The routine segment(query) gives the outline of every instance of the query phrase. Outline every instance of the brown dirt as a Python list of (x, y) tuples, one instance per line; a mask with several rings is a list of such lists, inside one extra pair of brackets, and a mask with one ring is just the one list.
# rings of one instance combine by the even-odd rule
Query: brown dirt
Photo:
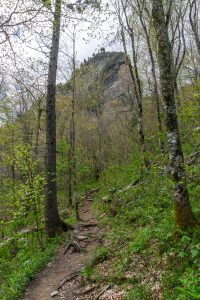
[[(93, 250), (101, 244), (100, 233), (97, 220), (92, 216), (91, 208), (92, 194), (85, 196), (82, 206), (79, 209), (79, 213), (81, 220), (75, 227), (71, 234), (72, 236), (71, 240), (79, 245), (85, 251), (77, 252), (73, 246), (70, 246), (65, 256), (64, 253), (68, 243), (58, 248), (57, 253), (53, 262), (48, 264), (48, 265), (43, 271), (38, 274), (37, 278), (30, 283), (22, 300), (38, 300), (63, 299), (67, 300), (84, 299), (95, 299), (88, 296), (93, 292), (84, 294), (81, 292), (80, 298), (77, 294), (80, 288), (85, 291), (88, 287), (83, 282), (81, 275), (69, 281), (59, 289), (57, 288), (64, 278), (70, 278), (73, 273), (80, 271), (84, 266), (87, 260), (91, 259)], [(51, 293), (58, 290), (58, 295), (52, 298)]]

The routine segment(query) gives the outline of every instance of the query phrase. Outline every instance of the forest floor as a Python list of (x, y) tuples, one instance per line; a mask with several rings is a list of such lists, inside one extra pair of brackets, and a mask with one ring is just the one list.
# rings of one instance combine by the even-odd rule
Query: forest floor
[(27, 289), (25, 294), (22, 298), (22, 300), (38, 300), (61, 299), (69, 300), (96, 299), (100, 298), (99, 294), (109, 289), (109, 287), (92, 285), (88, 285), (81, 275), (81, 270), (84, 268), (85, 264), (92, 260), (92, 256), (95, 249), (101, 244), (100, 231), (97, 220), (95, 219), (91, 210), (91, 206), (93, 198), (93, 193), (89, 193), (84, 198), (82, 204), (79, 209), (80, 220), (74, 227), (71, 233), (71, 239), (69, 243), (64, 244), (58, 248), (55, 258), (43, 271), (38, 274), (37, 278), (32, 281)]

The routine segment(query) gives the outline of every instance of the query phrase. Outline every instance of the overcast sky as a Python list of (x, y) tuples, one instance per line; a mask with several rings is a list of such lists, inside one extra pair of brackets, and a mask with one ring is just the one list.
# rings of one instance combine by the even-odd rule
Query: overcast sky
[[(91, 29), (87, 31), (88, 23), (81, 22), (77, 29), (78, 29), (77, 37), (76, 42), (77, 58), (80, 62), (87, 58), (92, 56), (93, 53), (98, 51), (101, 47), (105, 47), (106, 51), (121, 51), (122, 49), (118, 42), (112, 43), (110, 46), (110, 41), (113, 39), (114, 35), (112, 35), (112, 32), (116, 32), (116, 26), (117, 28), (116, 19), (111, 15), (106, 18), (106, 13), (102, 14), (100, 14), (99, 23), (94, 30), (93, 35)], [(93, 37), (87, 37), (88, 31), (92, 36)], [(107, 2), (107, 0), (103, 0), (102, 2)], [(94, 24), (95, 22), (95, 15), (94, 17)], [(111, 5), (109, 9), (110, 11), (111, 7)]]
[[(78, 62), (82, 62), (85, 59), (92, 56), (93, 53), (97, 53), (101, 47), (105, 47), (106, 51), (120, 51), (122, 50), (118, 43), (114, 43), (110, 46), (110, 42), (113, 38), (112, 32), (116, 32), (117, 24), (112, 15), (108, 16), (107, 12), (98, 14), (99, 13), (93, 11), (93, 15), (89, 15), (87, 11), (87, 16), (88, 22), (83, 22), (81, 21), (77, 27), (76, 48), (77, 54), (76, 58)], [(11, 38), (12, 49), (9, 43), (6, 43), (1, 46), (0, 64), (1, 62), (1, 74), (5, 74), (5, 76), (13, 73), (14, 68), (29, 68), (32, 59), (32, 64), (39, 59), (42, 62), (48, 64), (48, 57), (41, 53), (39, 50), (44, 49), (44, 53), (48, 49), (38, 47), (39, 43), (35, 42), (39, 39), (39, 35), (35, 34), (34, 30), (40, 27), (39, 32), (42, 30), (46, 23), (39, 22), (39, 27), (37, 27), (37, 20), (32, 31), (25, 33), (27, 32), (23, 28), (11, 28), (13, 31)], [(63, 17), (63, 22), (66, 22), (67, 28), (65, 25), (65, 32), (61, 31), (61, 38), (59, 58), (61, 67), (65, 68), (66, 58), (63, 53), (72, 53), (72, 43), (70, 39), (67, 35), (73, 28), (70, 18)], [(51, 42), (51, 30), (45, 27), (45, 32), (48, 37), (47, 42), (49, 45)], [(63, 81), (61, 73), (59, 75), (58, 81)], [(103, 0), (105, 4), (108, 0)]]

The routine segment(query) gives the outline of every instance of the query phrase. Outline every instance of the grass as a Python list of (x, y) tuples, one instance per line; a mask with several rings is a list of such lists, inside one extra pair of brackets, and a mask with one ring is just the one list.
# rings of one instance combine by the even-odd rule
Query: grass
[[(174, 219), (172, 199), (172, 193), (173, 183), (165, 174), (160, 171), (159, 164), (152, 166), (151, 170), (143, 176), (143, 180), (136, 186), (127, 190), (122, 190), (137, 178), (140, 171), (136, 164), (128, 166), (114, 166), (104, 172), (99, 182), (100, 193), (97, 195), (94, 206), (97, 216), (101, 216), (100, 220), (100, 224), (107, 227), (105, 240), (108, 253), (112, 253), (112, 262), (108, 256), (109, 270), (105, 275), (100, 264), (94, 267), (93, 273), (98, 279), (109, 278), (109, 282), (116, 283), (116, 276), (118, 279), (118, 285), (127, 290), (127, 299), (157, 299), (159, 294), (162, 294), (164, 299), (169, 300), (178, 299), (182, 300), (191, 299), (200, 299), (200, 281), (198, 275), (200, 263), (200, 253), (199, 226), (192, 232), (180, 232), (174, 225)], [(200, 179), (193, 179), (188, 185), (193, 210), (197, 218), (200, 216), (200, 205), (198, 200), (200, 195)], [(187, 168), (188, 174), (199, 174), (200, 168), (196, 166), (191, 166)]]
[(25, 290), (29, 281), (33, 279), (40, 270), (45, 267), (48, 262), (54, 257), (55, 251), (61, 239), (60, 236), (50, 240), (46, 238), (46, 239), (42, 248), (38, 245), (36, 237), (32, 235), (31, 241), (24, 238), (16, 239), (14, 243), (7, 244), (6, 247), (2, 247), (0, 250), (0, 284), (1, 282), (0, 291), (0, 299), (5, 300), (14, 300), (19, 298)]

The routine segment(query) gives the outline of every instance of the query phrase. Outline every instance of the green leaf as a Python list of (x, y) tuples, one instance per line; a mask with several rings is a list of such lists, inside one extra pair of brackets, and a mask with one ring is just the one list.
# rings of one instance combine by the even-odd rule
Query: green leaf
[(186, 245), (190, 243), (191, 239), (189, 236), (183, 236), (182, 239), (182, 243), (184, 243)]
[(192, 258), (195, 258), (199, 253), (198, 249), (196, 248), (192, 248), (191, 250)]
[(186, 255), (186, 253), (184, 252), (180, 252), (178, 255), (179, 258), (184, 258)]
[(51, 7), (51, 0), (42, 0), (44, 5), (48, 8)]

